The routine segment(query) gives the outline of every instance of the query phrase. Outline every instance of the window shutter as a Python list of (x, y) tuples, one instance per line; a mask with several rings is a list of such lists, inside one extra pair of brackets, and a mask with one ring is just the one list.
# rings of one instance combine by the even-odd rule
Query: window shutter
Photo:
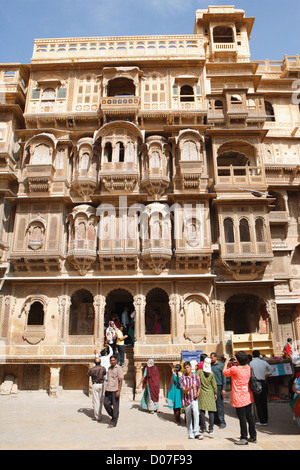
[(32, 90), (32, 99), (39, 99), (40, 97), (40, 89), (36, 89), (38, 88)]
[(58, 99), (62, 99), (66, 98), (67, 94), (67, 88), (63, 87), (65, 88), (59, 88), (57, 92), (57, 97)]

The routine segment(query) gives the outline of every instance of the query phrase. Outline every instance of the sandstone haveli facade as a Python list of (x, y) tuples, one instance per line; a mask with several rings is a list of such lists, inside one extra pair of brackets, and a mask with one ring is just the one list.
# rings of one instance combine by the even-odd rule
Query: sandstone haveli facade
[[(249, 43), (254, 20), (232, 6), (212, 6), (196, 12), (194, 31), (191, 35), (36, 39), (31, 64), (0, 64), (0, 284), (0, 351), (2, 380), (8, 376), (22, 389), (44, 389), (54, 396), (61, 390), (88, 389), (87, 365), (92, 361), (94, 348), (102, 348), (104, 341), (104, 322), (127, 306), (135, 313), (135, 340), (133, 349), (127, 348), (128, 362), (123, 393), (134, 394), (147, 359), (153, 356), (160, 369), (162, 393), (183, 350), (217, 351), (220, 356), (228, 351), (231, 334), (241, 335), (241, 348), (257, 347), (267, 354), (280, 354), (287, 337), (300, 341), (300, 197), (300, 114), (295, 85), (300, 78), (300, 58), (287, 56), (276, 62), (251, 61)], [(162, 335), (153, 332), (155, 309), (159, 309)]]

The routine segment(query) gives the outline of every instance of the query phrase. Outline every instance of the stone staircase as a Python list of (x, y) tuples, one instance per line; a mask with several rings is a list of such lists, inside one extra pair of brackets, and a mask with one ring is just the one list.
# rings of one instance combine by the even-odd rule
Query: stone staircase
[(121, 397), (125, 397), (127, 399), (134, 399), (135, 381), (134, 359), (134, 355), (133, 346), (125, 346), (125, 364), (123, 367), (124, 378), (121, 393)]

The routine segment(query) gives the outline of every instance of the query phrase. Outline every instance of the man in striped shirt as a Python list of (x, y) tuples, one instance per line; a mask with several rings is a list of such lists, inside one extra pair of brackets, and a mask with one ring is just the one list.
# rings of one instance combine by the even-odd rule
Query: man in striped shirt
[(203, 439), (203, 435), (200, 434), (199, 423), (199, 416), (198, 399), (200, 391), (200, 379), (198, 375), (192, 373), (191, 363), (187, 361), (184, 364), (185, 374), (181, 378), (180, 385), (183, 391), (183, 396), (182, 403), (185, 409), (186, 419), (188, 434), (188, 439)]

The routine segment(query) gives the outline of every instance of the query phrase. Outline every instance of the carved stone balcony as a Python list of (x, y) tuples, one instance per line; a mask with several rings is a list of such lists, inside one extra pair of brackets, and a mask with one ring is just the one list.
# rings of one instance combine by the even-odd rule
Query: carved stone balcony
[(264, 168), (257, 166), (218, 166), (217, 169), (216, 180), (215, 178), (216, 189), (225, 189), (229, 190), (232, 188), (238, 188), (238, 187), (250, 189), (252, 188), (257, 190), (261, 189), (265, 190), (265, 177)]
[(139, 175), (137, 164), (133, 162), (112, 162), (106, 163), (104, 162), (100, 171), (100, 178), (103, 189), (110, 192), (134, 192), (137, 186)]
[(97, 172), (95, 171), (80, 169), (75, 172), (73, 177), (72, 184), (72, 188), (75, 191), (85, 199), (95, 191), (99, 184), (98, 179)]
[(171, 259), (172, 255), (172, 250), (170, 244), (170, 240), (160, 239), (151, 239), (147, 240), (143, 240), (143, 244), (141, 256), (146, 263), (156, 274), (160, 274), (167, 264)]
[(74, 240), (70, 241), (70, 242), (67, 254), (67, 259), (75, 268), (81, 275), (85, 275), (90, 268), (91, 268), (92, 264), (96, 262), (97, 257), (97, 253), (95, 245), (95, 240), (82, 239), (84, 240)]
[(175, 241), (175, 248), (174, 252), (176, 267), (177, 270), (195, 270), (199, 273), (204, 273), (209, 271), (211, 265), (212, 251), (211, 247), (207, 246), (202, 246), (200, 242), (196, 238), (188, 239), (185, 235), (180, 239)]
[(137, 268), (139, 252), (138, 239), (133, 239), (125, 238), (123, 239), (111, 239), (105, 240), (99, 239), (99, 245), (98, 256), (100, 264), (100, 268), (102, 271), (109, 270), (129, 271)]
[(22, 336), (24, 340), (28, 342), (29, 344), (34, 345), (39, 343), (43, 340), (45, 339), (46, 334), (44, 325), (26, 325), (24, 329), (23, 336)]
[(29, 164), (24, 167), (23, 173), (23, 182), (27, 191), (27, 192), (34, 193), (49, 192), (51, 188), (51, 184), (52, 184), (55, 172), (55, 168), (52, 164), (36, 165)]
[(140, 98), (135, 96), (117, 96), (113, 97), (105, 97), (101, 99), (101, 110), (104, 114), (108, 115), (112, 114), (113, 115), (137, 114), (140, 108)]
[(159, 167), (157, 168), (150, 168), (144, 171), (143, 180), (142, 178), (141, 184), (152, 197), (156, 200), (160, 198), (163, 195), (170, 184), (170, 177), (168, 172), (166, 168)]
[(225, 43), (214, 43), (213, 41), (212, 46), (212, 51), (214, 55), (218, 54), (231, 53), (237, 53), (237, 46), (235, 42), (231, 43), (223, 42)]
[(288, 224), (289, 220), (289, 216), (287, 211), (278, 211), (274, 210), (269, 213), (269, 222), (274, 225), (277, 224)]
[(240, 242), (238, 243), (222, 243), (220, 248), (221, 260), (223, 266), (228, 273), (236, 280), (253, 280), (259, 278), (263, 273), (266, 267), (273, 259), (273, 254), (271, 246), (268, 242)]
[(207, 176), (202, 174), (203, 172), (203, 162), (199, 161), (180, 161), (178, 171), (179, 169), (179, 174), (175, 178), (176, 185), (176, 189), (182, 190), (186, 190), (190, 192), (200, 192), (206, 191), (207, 187), (208, 180)]

